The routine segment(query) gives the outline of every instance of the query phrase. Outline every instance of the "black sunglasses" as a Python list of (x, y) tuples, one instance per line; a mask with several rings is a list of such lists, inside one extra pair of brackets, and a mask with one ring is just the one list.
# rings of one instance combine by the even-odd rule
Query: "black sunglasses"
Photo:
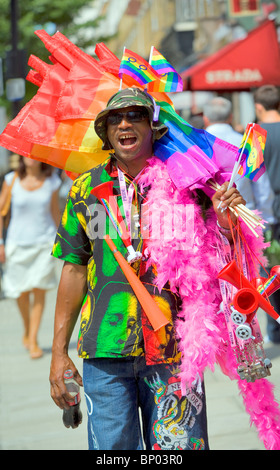
[(125, 120), (131, 123), (140, 122), (144, 120), (148, 117), (148, 113), (146, 109), (139, 109), (141, 110), (129, 111), (125, 113), (119, 112), (109, 114), (107, 118), (107, 124), (113, 125), (117, 125), (121, 123), (124, 118), (125, 118)]

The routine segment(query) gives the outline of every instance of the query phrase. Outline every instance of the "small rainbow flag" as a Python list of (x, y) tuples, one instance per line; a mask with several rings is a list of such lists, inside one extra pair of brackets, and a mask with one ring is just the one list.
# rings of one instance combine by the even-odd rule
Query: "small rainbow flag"
[(160, 79), (160, 77), (157, 73), (147, 61), (140, 56), (130, 50), (125, 48), (122, 58), (119, 70), (119, 76), (122, 77), (122, 75), (129, 75), (141, 85), (144, 85), (152, 81)]
[(267, 131), (259, 126), (258, 124), (251, 123), (247, 125), (238, 153), (240, 156), (242, 155), (238, 172), (240, 176), (249, 178), (253, 181), (257, 181), (260, 176), (262, 175), (265, 170), (264, 161), (263, 157), (266, 140)]
[(150, 63), (152, 66), (161, 77), (161, 79), (149, 83), (148, 88), (149, 91), (160, 92), (181, 92), (183, 89), (183, 80), (177, 72), (159, 51), (152, 45), (150, 56)]

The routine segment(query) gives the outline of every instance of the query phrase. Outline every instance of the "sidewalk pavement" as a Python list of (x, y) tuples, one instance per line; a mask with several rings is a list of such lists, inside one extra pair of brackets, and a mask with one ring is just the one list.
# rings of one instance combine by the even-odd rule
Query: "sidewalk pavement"
[[(0, 300), (0, 450), (87, 450), (87, 423), (85, 399), (82, 393), (82, 401), (83, 423), (75, 430), (65, 428), (62, 422), (62, 411), (57, 408), (50, 397), (48, 380), (51, 355), (51, 346), (53, 331), (53, 321), (56, 292), (52, 291), (47, 294), (46, 307), (39, 335), (39, 343), (44, 351), (44, 355), (41, 359), (35, 360), (30, 359), (27, 351), (22, 347), (22, 327), (21, 320), (14, 301), (8, 300)], [(246, 413), (235, 382), (231, 382), (217, 367), (214, 373), (207, 371), (205, 376), (208, 418), (209, 437), (211, 450), (264, 450), (264, 445), (259, 441), (255, 428), (250, 428), (249, 417)], [(264, 346), (268, 356), (273, 362), (271, 380), (276, 386), (275, 394), (278, 401), (280, 396), (280, 346), (274, 346), (270, 342)], [(76, 341), (78, 330), (78, 324), (72, 337), (70, 355), (82, 375), (82, 360), (77, 357), (76, 348)], [(261, 315), (259, 319), (263, 334), (265, 334), (265, 317)]]

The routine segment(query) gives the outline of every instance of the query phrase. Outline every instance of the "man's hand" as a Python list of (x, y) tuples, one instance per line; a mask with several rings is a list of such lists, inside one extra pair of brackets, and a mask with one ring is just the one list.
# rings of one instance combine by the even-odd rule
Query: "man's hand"
[(51, 396), (58, 407), (69, 409), (67, 401), (71, 401), (71, 395), (67, 392), (63, 377), (66, 370), (71, 369), (74, 375), (74, 378), (80, 386), (83, 386), (82, 378), (68, 354), (68, 348), (71, 336), (79, 314), (83, 301), (87, 292), (87, 270), (86, 266), (76, 265), (71, 263), (65, 262), (63, 267), (57, 295), (54, 329), (54, 336), (52, 350), (52, 358), (49, 378), (51, 386)]
[(54, 401), (59, 408), (64, 409), (64, 408), (68, 409), (69, 407), (67, 402), (72, 401), (72, 397), (67, 391), (64, 381), (63, 377), (66, 370), (71, 369), (73, 373), (75, 379), (80, 386), (84, 386), (83, 385), (82, 379), (79, 373), (74, 364), (68, 355), (59, 356), (54, 353), (52, 357), (50, 373), (50, 377), (49, 378), (51, 386), (51, 396)]
[[(239, 204), (244, 204), (245, 206), (246, 202), (242, 196), (237, 189), (238, 188), (233, 187), (228, 190), (227, 189), (229, 182), (225, 182), (216, 192), (212, 198), (212, 201), (215, 212), (217, 215), (218, 222), (221, 227), (228, 229), (229, 225), (228, 217), (226, 208), (230, 207), (233, 208)], [(230, 210), (230, 217), (234, 225), (237, 219), (233, 211)]]

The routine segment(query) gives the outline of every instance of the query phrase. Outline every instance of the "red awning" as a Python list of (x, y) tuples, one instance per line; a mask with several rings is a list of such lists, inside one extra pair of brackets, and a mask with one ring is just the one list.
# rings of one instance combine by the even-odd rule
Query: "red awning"
[(266, 84), (272, 84), (280, 87), (280, 53), (275, 26), (273, 21), (268, 20), (260, 26), (248, 33), (247, 37), (229, 44), (216, 53), (210, 56), (206, 59), (185, 70), (181, 75), (184, 81), (184, 90), (246, 90)]

